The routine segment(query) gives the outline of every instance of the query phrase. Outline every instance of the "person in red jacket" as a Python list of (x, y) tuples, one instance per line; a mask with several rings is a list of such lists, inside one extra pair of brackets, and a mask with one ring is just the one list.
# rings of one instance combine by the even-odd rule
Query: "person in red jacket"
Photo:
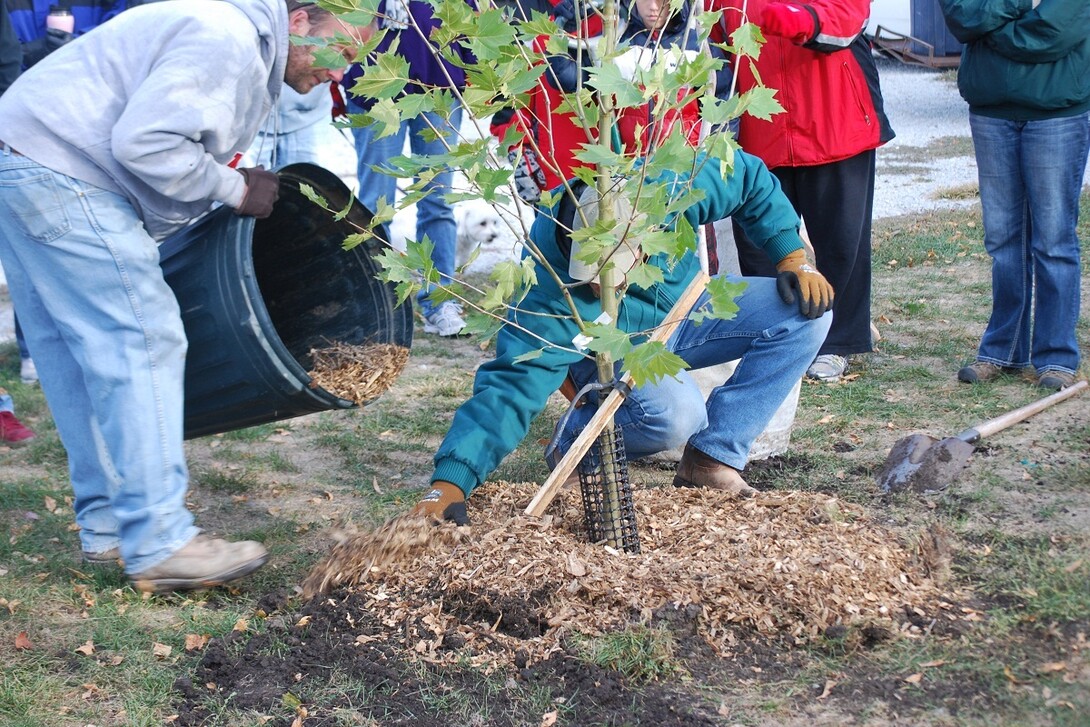
[[(744, 114), (737, 138), (744, 150), (761, 158), (775, 175), (804, 222), (814, 248), (817, 267), (836, 290), (833, 324), (807, 376), (833, 382), (846, 372), (848, 355), (872, 351), (870, 320), (871, 263), (871, 223), (877, 147), (895, 136), (884, 113), (877, 68), (863, 33), (869, 16), (871, 0), (815, 0), (805, 3), (748, 0), (745, 16), (739, 3), (722, 0), (709, 0), (709, 8), (724, 11), (720, 23), (713, 29), (712, 41), (723, 42), (745, 21), (757, 22), (767, 40), (757, 59), (741, 58), (737, 91), (743, 93), (756, 85), (755, 77), (777, 92), (776, 97), (786, 111), (767, 121)], [(739, 255), (743, 275), (775, 275), (754, 245), (739, 236)]]

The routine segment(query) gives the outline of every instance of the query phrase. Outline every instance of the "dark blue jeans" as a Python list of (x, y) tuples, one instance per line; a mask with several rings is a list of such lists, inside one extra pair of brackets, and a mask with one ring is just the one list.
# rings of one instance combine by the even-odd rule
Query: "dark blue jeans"
[(981, 361), (1008, 367), (1033, 366), (1039, 375), (1049, 371), (1075, 372), (1081, 359), (1075, 333), (1080, 307), (1080, 250), (1076, 232), (1080, 193), (1090, 147), (1090, 112), (1075, 116), (1019, 122), (970, 114), (970, 121), (978, 168), (986, 249), (992, 260), (992, 313), (976, 357)]

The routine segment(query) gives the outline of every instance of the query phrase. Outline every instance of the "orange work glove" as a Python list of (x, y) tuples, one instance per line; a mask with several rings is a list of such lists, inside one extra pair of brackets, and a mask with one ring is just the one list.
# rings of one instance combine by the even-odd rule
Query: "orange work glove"
[(432, 481), (432, 487), (418, 503), (413, 507), (412, 512), (417, 514), (430, 516), (439, 521), (450, 521), (459, 526), (466, 526), (470, 525), (467, 513), (465, 496), (461, 488), (452, 483), (440, 480)]
[(800, 249), (790, 253), (775, 264), (779, 274), (777, 278), (777, 289), (783, 301), (788, 304), (794, 303), (797, 295), (800, 314), (811, 319), (819, 318), (832, 307), (834, 296), (833, 288), (819, 271), (808, 263), (804, 251)]

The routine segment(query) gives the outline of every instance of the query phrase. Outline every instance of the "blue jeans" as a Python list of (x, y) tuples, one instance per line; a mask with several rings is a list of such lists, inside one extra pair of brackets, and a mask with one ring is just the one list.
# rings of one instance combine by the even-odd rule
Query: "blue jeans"
[(7, 392), (0, 392), (0, 412), (5, 412), (14, 413), (14, 407), (12, 398)]
[(129, 574), (144, 571), (173, 555), (198, 533), (184, 503), (188, 477), (183, 448), (183, 381), (186, 341), (176, 298), (164, 281), (157, 246), (125, 198), (52, 171), (24, 157), (0, 152), (0, 255), (15, 306), (26, 326), (27, 342), (37, 364), (42, 387), (67, 454), (82, 548), (95, 553), (119, 546)]
[(24, 334), (17, 314), (13, 312), (13, 318), (14, 326), (18, 349), (20, 354), (20, 359), (25, 360), (31, 358)]
[[(636, 459), (688, 443), (700, 451), (736, 469), (744, 470), (751, 446), (809, 366), (826, 337), (834, 316), (831, 312), (814, 321), (801, 316), (796, 305), (783, 304), (772, 278), (743, 278), (749, 284), (739, 301), (740, 309), (733, 320), (707, 320), (698, 325), (685, 320), (668, 342), (668, 348), (683, 358), (692, 370), (741, 359), (732, 376), (705, 400), (697, 384), (687, 372), (632, 391), (614, 417), (615, 425), (622, 429), (627, 456)], [(596, 411), (594, 400), (574, 411), (561, 437), (560, 449), (565, 452)], [(577, 388), (598, 377), (592, 361), (582, 361), (570, 370)], [(697, 307), (707, 301), (707, 292), (697, 303)]]
[[(352, 129), (358, 159), (359, 199), (369, 211), (377, 210), (377, 199), (384, 199), (390, 205), (394, 204), (397, 187), (397, 177), (372, 169), (373, 166), (389, 168), (385, 163), (391, 159), (402, 155), (406, 136), (408, 134), (411, 152), (420, 155), (442, 154), (455, 144), (457, 129), (461, 122), (462, 110), (459, 105), (451, 113), (449, 124), (437, 113), (425, 112), (414, 118), (403, 121), (397, 133), (383, 138), (376, 138), (376, 132), (369, 127)], [(432, 261), (443, 282), (454, 277), (457, 231), (452, 207), (443, 197), (452, 190), (453, 173), (448, 170), (436, 175), (424, 188), (429, 194), (416, 203), (416, 240), (420, 242), (426, 234), (433, 244)], [(425, 287), (416, 298), (425, 317), (431, 313), (434, 307), (428, 296), (434, 287)], [(446, 131), (444, 139), (427, 140), (425, 136), (431, 134), (432, 127)], [(349, 107), (351, 113), (362, 113), (359, 107)]]
[(1049, 371), (1075, 372), (1081, 359), (1075, 333), (1080, 304), (1080, 251), (1076, 230), (1082, 181), (1090, 147), (1090, 113), (1077, 116), (1025, 122), (1012, 121), (970, 114), (970, 121), (979, 173), (986, 250), (992, 259), (992, 313), (978, 351), (978, 360), (1006, 367), (1033, 366), (1039, 375)]

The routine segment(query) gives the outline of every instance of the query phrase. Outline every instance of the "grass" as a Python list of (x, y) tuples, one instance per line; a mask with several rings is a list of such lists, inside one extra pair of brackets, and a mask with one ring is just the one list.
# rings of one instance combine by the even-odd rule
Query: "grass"
[(582, 638), (575, 640), (576, 649), (584, 660), (603, 668), (615, 671), (631, 679), (642, 681), (661, 679), (683, 673), (684, 669), (675, 658), (675, 638), (672, 632), (664, 628), (654, 628), (636, 626), (624, 630), (610, 633), (594, 638)]
[[(767, 646), (767, 662), (695, 657), (680, 634), (647, 626), (577, 641), (580, 658), (650, 687), (663, 685), (713, 705), (728, 705), (730, 723), (764, 725), (790, 720), (801, 710), (836, 710), (859, 723), (883, 723), (893, 709), (903, 724), (1082, 725), (1090, 698), (1084, 633), (1090, 632), (1090, 463), (1085, 459), (1090, 423), (1073, 405), (983, 442), (969, 474), (939, 497), (879, 493), (873, 477), (893, 442), (913, 430), (945, 435), (1032, 401), (1040, 394), (1014, 376), (982, 386), (958, 386), (952, 375), (972, 354), (987, 318), (990, 284), (978, 208), (884, 220), (875, 228), (873, 313), (883, 337), (878, 352), (852, 364), (858, 378), (843, 385), (804, 385), (788, 455), (781, 466), (751, 467), (751, 480), (765, 488), (822, 491), (863, 506), (875, 520), (902, 533), (907, 543), (927, 525), (941, 523), (954, 541), (952, 584), (967, 595), (956, 605), (981, 613), (979, 622), (937, 624), (932, 637), (874, 642), (852, 629), (815, 644)], [(193, 675), (199, 652), (185, 652), (186, 634), (223, 636), (242, 619), (257, 634), (268, 624), (258, 599), (296, 584), (328, 547), (327, 528), (347, 520), (366, 528), (411, 506), (430, 472), (431, 458), (458, 404), (471, 391), (473, 367), (486, 355), (473, 344), (419, 336), (409, 366), (393, 390), (361, 410), (330, 412), (187, 442), (193, 481), (188, 500), (203, 528), (266, 542), (272, 554), (270, 565), (236, 587), (201, 594), (140, 597), (116, 568), (90, 568), (80, 563), (65, 456), (40, 389), (21, 385), (14, 344), (0, 345), (0, 385), (12, 391), (20, 416), (40, 434), (28, 448), (0, 451), (0, 645), (6, 664), (0, 684), (0, 724), (24, 727), (97, 724), (160, 725), (175, 713), (174, 680)], [(406, 674), (431, 715), (466, 724), (541, 723), (542, 714), (558, 711), (558, 724), (582, 724), (580, 703), (557, 703), (549, 686), (467, 666), (443, 675), (419, 665)], [(341, 673), (332, 663), (330, 682), (300, 694), (310, 704), (344, 700), (331, 724), (367, 724), (376, 686)], [(497, 480), (543, 481), (547, 473), (540, 454), (562, 409), (555, 401), (496, 473)], [(224, 699), (210, 703), (209, 725), (257, 725), (264, 717)], [(636, 485), (669, 482), (670, 471), (633, 464)], [(763, 662), (767, 674), (788, 655), (787, 677), (763, 677), (751, 667)], [(273, 716), (287, 725), (297, 714), (296, 705), (282, 703)], [(1090, 316), (1084, 315), (1078, 331), (1084, 350), (1090, 350)], [(1090, 199), (1084, 199), (1081, 239), (1090, 241)], [(828, 681), (837, 682), (824, 701), (814, 699)], [(930, 154), (965, 151), (953, 141)], [(172, 647), (169, 657), (154, 654), (155, 643)], [(32, 648), (13, 649), (23, 631)], [(76, 651), (90, 640), (93, 653)], [(289, 646), (273, 643), (267, 655)]]

